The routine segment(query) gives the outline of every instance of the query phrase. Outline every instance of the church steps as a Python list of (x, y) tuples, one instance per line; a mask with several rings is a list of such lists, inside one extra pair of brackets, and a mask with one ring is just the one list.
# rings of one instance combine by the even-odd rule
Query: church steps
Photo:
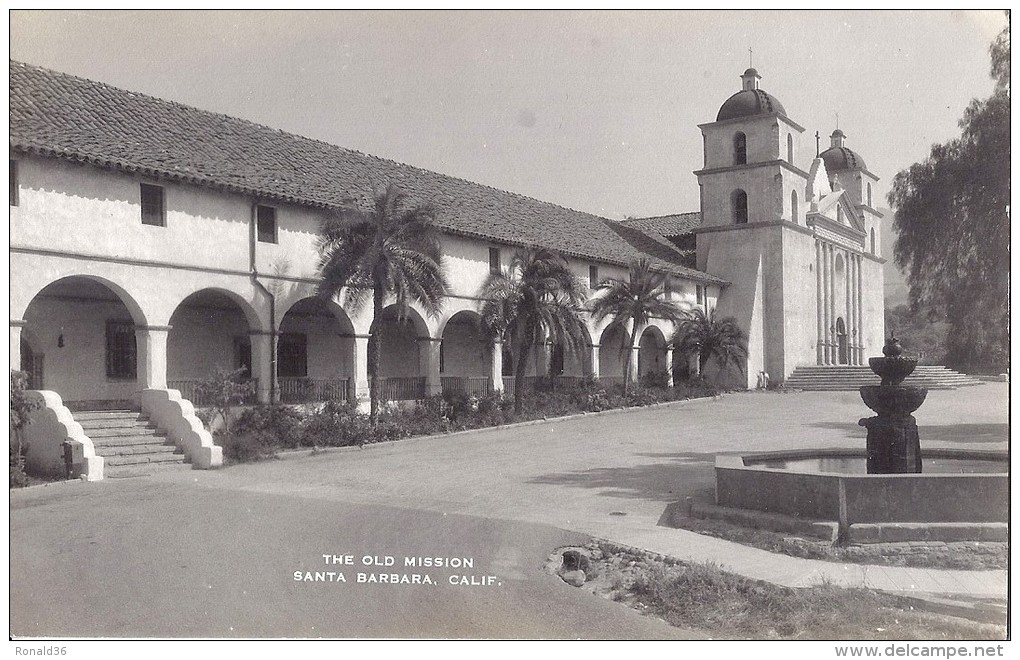
[(107, 477), (138, 476), (153, 468), (168, 469), (186, 466), (184, 453), (172, 443), (168, 443), (167, 434), (150, 421), (149, 417), (137, 410), (86, 410), (73, 413), (75, 419), (92, 441), (97, 455), (104, 458), (104, 470)]
[[(785, 383), (784, 388), (821, 391), (842, 391), (855, 390), (863, 386), (880, 384), (880, 378), (866, 366), (833, 365), (823, 366), (797, 367)], [(981, 384), (978, 380), (939, 365), (917, 366), (914, 372), (904, 380), (903, 385), (908, 386), (925, 387), (929, 389), (950, 389)]]

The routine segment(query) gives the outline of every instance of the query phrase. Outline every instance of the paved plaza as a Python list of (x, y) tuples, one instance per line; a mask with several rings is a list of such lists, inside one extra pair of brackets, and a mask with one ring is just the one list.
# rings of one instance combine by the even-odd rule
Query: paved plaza
[[(684, 559), (711, 560), (744, 575), (797, 587), (824, 580), (902, 592), (1004, 598), (1007, 584), (1005, 571), (973, 572), (850, 565), (790, 558), (659, 525), (668, 506), (688, 496), (710, 497), (715, 454), (753, 450), (863, 446), (865, 433), (856, 420), (869, 414), (856, 392), (745, 393), (650, 408), (319, 453), (293, 452), (279, 460), (212, 471), (157, 472), (147, 477), (35, 487), (11, 494), (13, 634), (225, 636), (664, 637), (689, 634), (573, 589), (541, 571), (549, 551), (590, 535)], [(321, 553), (358, 555), (474, 557), (476, 573), (496, 576), (501, 586), (310, 585), (292, 580), (293, 571), (321, 570)], [(1008, 447), (1008, 385), (987, 383), (954, 391), (932, 391), (917, 416), (923, 446), (998, 450)], [(437, 571), (445, 582), (451, 570)], [(76, 615), (52, 617), (55, 610)]]

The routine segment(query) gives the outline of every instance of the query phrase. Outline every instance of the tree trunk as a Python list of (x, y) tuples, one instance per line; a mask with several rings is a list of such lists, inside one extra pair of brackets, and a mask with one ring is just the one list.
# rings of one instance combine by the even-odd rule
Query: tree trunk
[(514, 404), (516, 413), (520, 413), (522, 408), (523, 386), (529, 354), (534, 349), (534, 339), (528, 334), (523, 341), (515, 367), (515, 383)]
[(381, 382), (378, 376), (381, 357), (381, 328), (384, 296), (383, 283), (375, 277), (373, 296), (373, 317), (369, 340), (368, 353), (368, 370), (370, 382), (370, 424), (374, 426), (377, 422), (379, 406)]
[[(635, 349), (635, 341), (639, 335), (637, 333), (638, 328), (636, 322), (632, 324), (632, 329), (630, 336), (629, 346), (625, 353), (624, 376), (624, 397), (628, 394), (630, 390), (633, 352)], [(626, 332), (625, 325), (624, 332)]]

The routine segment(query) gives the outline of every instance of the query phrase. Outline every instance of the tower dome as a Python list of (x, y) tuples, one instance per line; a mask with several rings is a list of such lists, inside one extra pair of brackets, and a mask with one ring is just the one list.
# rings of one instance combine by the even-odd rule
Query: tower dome
[(757, 70), (753, 68), (749, 68), (740, 76), (743, 82), (743, 88), (724, 102), (718, 113), (716, 121), (721, 121), (758, 115), (764, 115), (776, 113), (786, 116), (785, 108), (775, 97), (760, 89), (758, 83), (761, 77)]
[(831, 147), (820, 154), (827, 172), (831, 173), (839, 171), (856, 170), (866, 170), (867, 166), (862, 158), (855, 152), (844, 146), (845, 134), (838, 128), (830, 135)]

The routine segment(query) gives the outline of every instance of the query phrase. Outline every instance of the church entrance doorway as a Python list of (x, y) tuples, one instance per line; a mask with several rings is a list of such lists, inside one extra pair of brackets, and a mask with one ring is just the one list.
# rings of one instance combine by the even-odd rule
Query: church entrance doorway
[(839, 364), (848, 364), (848, 348), (845, 324), (842, 318), (837, 318), (836, 330), (838, 350), (838, 360)]

